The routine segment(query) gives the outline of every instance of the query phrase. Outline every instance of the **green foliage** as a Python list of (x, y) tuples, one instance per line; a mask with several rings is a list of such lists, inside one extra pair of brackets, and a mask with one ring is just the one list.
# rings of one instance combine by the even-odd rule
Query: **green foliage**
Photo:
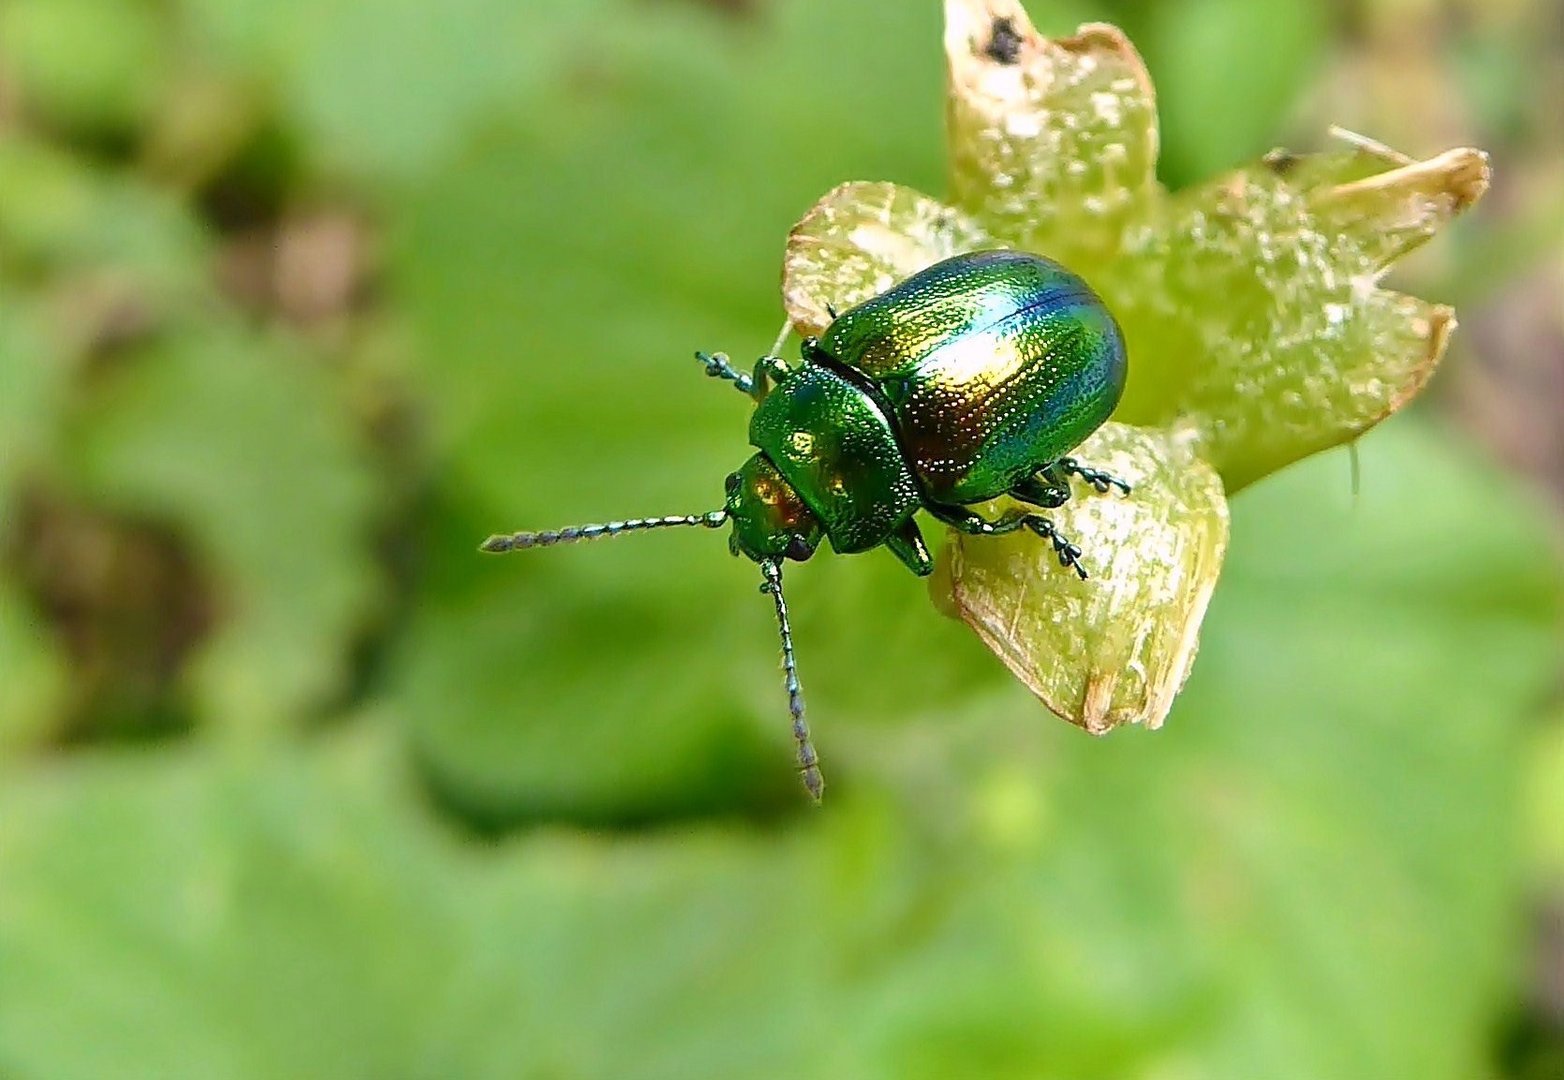
[(374, 485), (340, 394), (297, 346), (221, 324), (184, 327), (98, 387), (72, 432), (73, 458), (80, 485), (94, 502), (176, 521), (219, 581), (220, 625), (189, 669), (201, 714), (209, 722), (254, 732), (303, 720), (343, 679), (342, 647), (365, 616), (376, 570), (364, 557)]
[(1230, 3), (1225, 0), (1191, 0), (1182, 4), (1146, 5), (1140, 18), (1125, 25), (1134, 40), (1147, 42), (1146, 58), (1160, 85), (1173, 90), (1164, 96), (1162, 112), (1163, 178), (1177, 188), (1253, 159), (1277, 143), (1296, 104), (1297, 91), (1322, 67), (1328, 42), (1329, 7), (1306, 0), (1269, 0), (1265, 3)]
[(119, 3), (114, 0), (14, 0), (0, 10), (0, 59), (18, 77), (25, 101), (49, 119), (94, 137), (121, 137), (147, 118), (168, 69), (167, 52), (171, 46), (151, 5)]
[[(720, 823), (615, 837), (555, 828), (478, 848), (432, 828), (380, 731), (261, 758), (231, 758), (196, 749), (78, 760), (14, 773), (4, 783), (0, 889), (0, 1039), (8, 1059), (49, 1075), (94, 1075), (130, 1059), (150, 1075), (730, 1075), (1127, 1075), (1191, 1062), (1210, 1076), (1470, 1075), (1480, 1067), (1492, 999), (1502, 983), (1514, 850), (1493, 838), (1514, 834), (1515, 712), (1540, 689), (1561, 586), (1543, 537), (1513, 519), (1514, 491), (1405, 425), (1364, 448), (1371, 495), (1351, 506), (1339, 461), (1317, 459), (1235, 506), (1233, 559), (1208, 623), (1203, 659), (1166, 733), (1095, 742), (1037, 718), (1023, 691), (996, 678), (957, 707), (907, 716), (886, 732), (834, 715), (832, 741), (855, 749), (832, 808), (766, 830)], [(1427, 545), (1472, 511), (1492, 521), (1482, 564), (1457, 544)], [(638, 720), (623, 719), (623, 747), (634, 752)], [(842, 652), (816, 627), (816, 654)], [(930, 645), (949, 622), (924, 619)], [(1429, 656), (1463, 657), (1431, 670)]]
[[(1408, 418), (1363, 442), (1364, 491), (1353, 501), (1342, 457), (1315, 457), (1236, 500), (1225, 576), (1212, 601), (1199, 662), (1165, 732), (1092, 740), (1054, 720), (887, 555), (817, 560), (789, 576), (803, 676), (833, 789), (819, 814), (794, 790), (769, 608), (752, 572), (703, 531), (498, 560), (472, 550), (488, 531), (716, 506), (723, 475), (744, 457), (745, 402), (701, 376), (693, 348), (759, 354), (781, 321), (773, 289), (785, 231), (823, 190), (849, 176), (886, 176), (937, 192), (942, 174), (938, 11), (796, 0), (746, 22), (675, 4), (397, 4), (194, 0), (116, 7), (157, 39), (98, 42), (90, 18), (68, 94), (12, 57), (42, 30), (0, 49), (33, 114), (0, 122), (0, 1073), (24, 1077), (1327, 1076), (1467, 1077), (1488, 1070), (1488, 1039), (1508, 1003), (1520, 861), (1522, 725), (1556, 665), (1564, 592), (1554, 540), (1530, 499), (1433, 417)], [(92, 676), (92, 604), (72, 606), (133, 522), (195, 562), (211, 625), (170, 663), (194, 731), (134, 747), (62, 741), (74, 686)], [(302, 321), (233, 285), (229, 270), (321, 205), (376, 223), (363, 287), (325, 317)], [(208, 129), (183, 189), (74, 131), (105, 122), (165, 147), (173, 92), (155, 85), (112, 103), (130, 49), (180, 57), (247, 109)], [(61, 581), (37, 574), (38, 516), (63, 503), (100, 521), (105, 539)], [(35, 1), (26, 19), (70, 21)]]
[(37, 742), (47, 734), (63, 706), (65, 666), (40, 622), (8, 582), (0, 582), (0, 655), (5, 661), (5, 677), (0, 682), (0, 759), (14, 747)]

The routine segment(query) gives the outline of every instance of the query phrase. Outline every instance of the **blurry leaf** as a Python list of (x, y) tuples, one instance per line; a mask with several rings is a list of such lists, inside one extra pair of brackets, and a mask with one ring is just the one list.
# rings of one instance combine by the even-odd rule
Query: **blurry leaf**
[[(71, 371), (65, 352), (50, 337), (34, 305), (13, 296), (0, 296), (0, 553), (4, 553), (14, 522), (14, 485), (49, 461)], [(53, 733), (62, 716), (67, 676), (65, 664), (41, 619), (10, 581), (0, 574), (0, 759), (15, 749), (34, 746)]]
[(192, 677), (205, 716), (249, 731), (298, 720), (341, 684), (349, 639), (366, 617), (375, 579), (366, 551), (373, 487), (349, 416), (328, 379), (288, 344), (247, 337), (231, 326), (189, 325), (183, 334), (153, 347), (103, 387), (77, 428), (78, 472), (91, 493), (120, 509), (163, 519), (192, 539), (212, 569), (217, 588), (220, 629), (201, 649)]
[[(413, 627), (394, 667), (392, 695), (443, 795), (487, 822), (576, 813), (596, 820), (707, 812), (719, 807), (797, 806), (774, 625), (753, 566), (731, 559), (720, 536), (652, 536), (495, 560), (473, 550), (486, 533), (640, 514), (708, 510), (722, 501), (722, 477), (746, 458), (749, 401), (703, 377), (692, 350), (725, 348), (746, 363), (771, 346), (783, 316), (775, 295), (777, 240), (823, 183), (886, 156), (937, 178), (938, 166), (909, 101), (938, 110), (939, 73), (904, 63), (911, 41), (937, 42), (935, 9), (887, 24), (876, 11), (807, 0), (770, 11), (766, 36), (744, 35), (694, 9), (628, 7), (578, 41), (586, 71), (552, 88), (535, 111), (494, 125), (399, 204), (406, 223), (391, 254), (394, 289), (406, 302), (444, 498), (425, 543), (432, 569), (415, 594)], [(834, 778), (846, 784), (853, 764), (836, 739), (851, 725), (894, 726), (898, 708), (953, 697), (990, 669), (980, 648), (930, 610), (919, 584), (880, 552), (837, 569), (812, 566), (790, 577), (803, 674)], [(904, 652), (950, 645), (914, 679), (906, 677)], [(850, 645), (878, 682), (823, 660)], [(864, 612), (906, 611), (893, 636)], [(699, 56), (699, 78), (669, 56)], [(828, 16), (841, 32), (822, 39), (817, 27)], [(484, 625), (481, 642), (452, 628)], [(800, 81), (797, 72), (818, 68), (831, 77)]]
[[(1519, 713), (1552, 675), (1564, 598), (1557, 558), (1511, 488), (1457, 459), (1444, 435), (1403, 424), (1365, 443), (1366, 493), (1353, 511), (1338, 461), (1315, 460), (1238, 504), (1233, 554), (1206, 626), (1203, 660), (1166, 731), (1097, 741), (1047, 722), (1020, 688), (972, 697), (964, 707), (914, 713), (866, 750), (870, 778), (817, 813), (766, 830), (719, 824), (615, 835), (556, 827), (499, 842), (460, 842), (422, 818), (390, 755), (363, 740), (322, 742), (309, 757), (224, 760), (193, 752), (88, 757), (0, 782), (0, 1057), (22, 1075), (269, 1076), (607, 1077), (984, 1076), (1404, 1076), (1464, 1080), (1484, 1069), (1494, 1011), (1506, 989), (1517, 822), (1513, 797)], [(1451, 535), (1470, 513), (1486, 522), (1485, 559), (1426, 538)]]
[(204, 233), (187, 208), (168, 194), (134, 178), (99, 172), (53, 147), (21, 137), (0, 135), (0, 268), (27, 273), (52, 273), (68, 278), (89, 272), (109, 276), (143, 302), (165, 303), (172, 299), (208, 295), (211, 289), (206, 280), (208, 250)]
[[(692, 587), (647, 598), (609, 591), (595, 597), (565, 563), (603, 557), (602, 551), (522, 553), (507, 559), (483, 558), (488, 577), (480, 596), (425, 611), (397, 656), (392, 690), (434, 782), (458, 810), (481, 822), (502, 823), (521, 818), (567, 817), (589, 821), (642, 820), (761, 804), (793, 797), (785, 697), (775, 670), (774, 633), (748, 573), (705, 596)], [(639, 541), (671, 562), (727, 559), (722, 540), (703, 533)], [(740, 602), (754, 608), (750, 620), (735, 618)], [(723, 661), (746, 653), (752, 658), (741, 665)]]
[[(1564, 577), (1555, 542), (1513, 482), (1464, 455), (1452, 432), (1407, 422), (1364, 441), (1364, 494), (1353, 500), (1340, 456), (1295, 468), (1235, 502), (1231, 554), (1207, 624), (1201, 661), (1167, 731), (1144, 748), (1151, 769), (1188, 734), (1187, 789), (1168, 815), (1190, 858), (1190, 897), (1227, 982), (1242, 989), (1230, 999), (1217, 1075), (1378, 1076), (1473, 1076), (1484, 1072), (1494, 1014), (1510, 991), (1505, 933), (1513, 910), (1518, 825), (1515, 793), (1520, 727), (1556, 669), (1564, 607)], [(1473, 521), (1485, 523), (1478, 549), (1464, 541)]]
[(35, 613), (9, 582), (0, 577), (0, 759), (17, 749), (36, 745), (52, 732), (61, 715), (67, 672), (54, 642)]
[(1553, 887), (1564, 881), (1564, 711), (1560, 711), (1532, 736), (1526, 780), (1527, 806), (1530, 830), (1529, 854), (1532, 862), (1531, 873)]
[(14, 297), (0, 296), (0, 510), (4, 510), (11, 487), (28, 470), (39, 466), (53, 446), (56, 424), (64, 404), (72, 370), (66, 350), (53, 338), (35, 306)]
[(168, 63), (155, 6), (121, 0), (10, 0), (0, 8), (0, 60), (18, 85), (21, 98), (52, 122), (96, 134), (125, 134), (148, 113), (167, 75)]
[(261, 73), (277, 86), (284, 106), (325, 165), (384, 181), (420, 175), (447, 156), (488, 116), (562, 74), (576, 49), (588, 60), (600, 24), (614, 22), (615, 14), (602, 0), (517, 4), (502, 0), (456, 0), (434, 7), (420, 0), (344, 0), (324, 5), (311, 0), (192, 0), (197, 18), (231, 59)]
[(1014, 246), (1048, 255), (1071, 266), (1094, 265), (1116, 254), (1126, 222), (1141, 215), (1156, 194), (1157, 122), (1155, 93), (1151, 79), (1133, 46), (1116, 27), (1095, 23), (1083, 25), (1074, 37), (1049, 39), (1037, 34), (1018, 0), (947, 0), (945, 45), (950, 78), (949, 123), (951, 201)]
[(1176, 189), (1263, 152), (1281, 129), (1326, 57), (1332, 9), (1309, 0), (1269, 0), (1265, 3), (1232, 3), (1227, 0), (1185, 0), (1178, 4), (1147, 5), (1145, 49), (1160, 92), (1164, 179)]
[(87, 756), (8, 778), (3, 786), (6, 828), (0, 831), (0, 969), (0, 1054), (11, 1071), (58, 1076), (333, 1077), (405, 1072), (419, 1041), (418, 1013), (444, 977), (463, 936), (452, 914), (460, 895), (459, 867), (434, 859), (435, 841), (409, 814), (364, 799), (365, 773), (387, 768), (382, 756), (320, 768), (198, 757), (188, 749), (109, 757)]
[[(544, 170), (521, 137), (511, 137), (445, 175), (411, 208), (412, 235), (398, 253), (397, 273), (408, 298), (420, 381), (426, 387), (446, 504), (426, 541), (432, 570), (421, 583), (412, 626), (394, 669), (391, 692), (442, 792), (461, 810), (488, 822), (579, 813), (598, 820), (771, 801), (778, 789), (766, 777), (792, 785), (774, 627), (752, 567), (735, 564), (721, 538), (704, 532), (636, 537), (567, 550), (484, 557), (475, 546), (489, 532), (707, 509), (721, 505), (723, 475), (746, 458), (744, 399), (704, 378), (691, 353), (697, 347), (744, 349), (731, 310), (716, 298), (700, 313), (682, 306), (677, 271), (655, 273), (639, 255), (669, 260), (662, 233), (649, 232), (600, 188), (618, 141), (575, 147)], [(546, 220), (574, 214), (598, 220), (579, 235)], [(756, 241), (749, 259), (761, 265), (774, 250)], [(773, 309), (760, 336), (774, 335), (780, 315)], [(657, 223), (677, 232), (683, 218), (657, 216)]]
[[(1514, 900), (1516, 723), (1556, 670), (1560, 608), (1557, 554), (1504, 478), (1462, 463), (1452, 436), (1403, 425), (1367, 441), (1364, 498), (1348, 512), (1344, 463), (1314, 460), (1238, 503), (1233, 552), (1178, 719), (1162, 733), (1094, 741), (1053, 722), (883, 554), (812, 564), (796, 576), (804, 670), (834, 786), (827, 810), (752, 827), (731, 821), (609, 833), (559, 826), (479, 842), (434, 825), (391, 753), (320, 738), (258, 758), (188, 746), (110, 755), (90, 750), (4, 769), (0, 787), (0, 1070), (20, 1076), (369, 1077), (1005, 1076), (1466, 1077), (1485, 1074), (1494, 1014), (1507, 996)], [(687, 354), (697, 345), (758, 353), (775, 333), (774, 241), (815, 193), (853, 175), (893, 175), (927, 188), (940, 172), (922, 128), (938, 108), (938, 73), (905, 62), (937, 41), (932, 4), (887, 19), (881, 7), (809, 0), (767, 6), (765, 33), (720, 32), (691, 5), (525, 5), (199, 0), (205, 20), (269, 83), (319, 160), (382, 177), (397, 247), (387, 295), (407, 313), (435, 448), (419, 570), (385, 697), (417, 732), (424, 769), (469, 813), (651, 816), (756, 807), (792, 792), (773, 633), (752, 573), (699, 533), (497, 561), (471, 551), (485, 531), (631, 512), (709, 508), (743, 448), (748, 403), (701, 380)], [(340, 672), (343, 640), (370, 586), (363, 534), (373, 492), (330, 381), (289, 350), (222, 327), (106, 369), (74, 429), (91, 493), (160, 516), (203, 550), (230, 616), (198, 681), (207, 725), (253, 726), (260, 710), (298, 716)], [(31, 228), (88, 253), (120, 220), (59, 209), (52, 196), (0, 204), (0, 255), (49, 274), (62, 265)], [(0, 601), (0, 702), (49, 700), (38, 656), (32, 617), (8, 624)]]
[(1071, 502), (1044, 515), (1083, 550), (1089, 581), (1060, 566), (1051, 546), (1027, 530), (996, 538), (970, 537), (951, 531), (930, 589), (936, 604), (969, 625), (1008, 668), (1055, 713), (1097, 735), (1129, 722), (1159, 728), (1194, 663), (1199, 627), (1218, 577), (1227, 540), (1227, 509), (1219, 477), (1172, 436), (1108, 423), (1077, 450), (1078, 459), (1130, 482), (1133, 493), (1097, 495), (1079, 482)]

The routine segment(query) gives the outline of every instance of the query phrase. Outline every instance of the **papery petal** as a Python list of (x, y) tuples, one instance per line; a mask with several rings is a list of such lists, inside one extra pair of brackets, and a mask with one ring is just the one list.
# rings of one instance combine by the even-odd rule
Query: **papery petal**
[[(1382, 269), (1432, 238), (1438, 230), (1482, 196), (1491, 180), (1487, 154), (1473, 148), (1454, 148), (1425, 161), (1417, 161), (1383, 146), (1338, 130), (1337, 135), (1351, 139), (1356, 149), (1348, 154), (1318, 155), (1334, 166), (1330, 173), (1318, 173), (1320, 182), (1311, 188), (1317, 218), (1323, 229), (1352, 236), (1360, 248), (1355, 256), (1364, 261), (1365, 269)], [(1364, 175), (1364, 164), (1381, 166)]]
[(1142, 60), (1122, 32), (1107, 24), (1085, 24), (1071, 38), (1047, 39), (1037, 33), (1018, 0), (947, 0), (945, 43), (949, 68), (948, 134), (951, 159), (951, 201), (1007, 243), (1055, 258), (1091, 278), (1096, 267), (1116, 253), (1123, 227), (1161, 191), (1154, 179), (1158, 145), (1154, 88)]
[(1090, 438), (1076, 454), (1084, 462), (1110, 471), (1133, 483), (1132, 495), (1099, 495), (1077, 482), (1073, 500), (1057, 510), (1040, 511), (1081, 548), (1090, 578), (1084, 581), (1060, 566), (1050, 544), (1025, 530), (996, 539), (951, 533), (930, 586), (936, 605), (968, 624), (1009, 669), (1055, 713), (1095, 734), (1129, 722), (1159, 727), (1193, 664), (1200, 625), (1220, 570), (1228, 535), (1228, 514), (1220, 478), (1174, 434), (1109, 423)]
[(1125, 328), (1132, 374), (1117, 419), (1142, 424), (1188, 423), (1198, 431), (1199, 455), (1216, 466), (1231, 492), (1298, 459), (1357, 437), (1412, 398), (1431, 376), (1455, 324), (1451, 309), (1380, 289), (1377, 283), (1388, 262), (1421, 243), (1482, 193), (1487, 183), (1486, 157), (1476, 150), (1455, 150), (1421, 163), (1401, 163), (1366, 144), (1350, 152), (1301, 158), (1273, 152), (1264, 161), (1172, 198), (1157, 223), (1132, 232), (1124, 255), (1095, 283)]
[(913, 273), (943, 259), (962, 252), (999, 245), (965, 215), (910, 188), (886, 182), (856, 182), (840, 185), (821, 198), (790, 232), (785, 253), (782, 290), (785, 309), (794, 327), (803, 335), (820, 334), (831, 321), (828, 306), (842, 312), (872, 298)]

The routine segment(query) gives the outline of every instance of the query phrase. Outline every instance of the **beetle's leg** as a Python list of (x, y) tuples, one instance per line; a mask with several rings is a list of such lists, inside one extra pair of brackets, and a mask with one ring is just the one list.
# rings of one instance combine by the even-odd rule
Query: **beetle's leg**
[(761, 358), (755, 365), (751, 374), (746, 374), (736, 369), (726, 354), (721, 352), (709, 354), (698, 351), (694, 355), (704, 366), (708, 376), (732, 382), (738, 390), (758, 402), (766, 396), (772, 384), (782, 382), (791, 371), (780, 357), (769, 355)]
[(751, 380), (754, 388), (750, 395), (758, 402), (766, 396), (772, 387), (786, 381), (792, 374), (792, 370), (778, 355), (768, 355), (760, 358), (754, 366)]
[(1083, 581), (1089, 575), (1079, 560), (1083, 550), (1058, 533), (1049, 518), (1023, 511), (1009, 511), (996, 520), (988, 521), (967, 507), (931, 504), (926, 507), (933, 516), (966, 534), (982, 536), (999, 536), (1024, 528), (1051, 542), (1061, 566), (1073, 569)]
[(1067, 481), (1057, 479), (1046, 469), (1040, 471), (1038, 475), (1021, 480), (1010, 491), (1011, 496), (1021, 501), (1047, 509), (1057, 508), (1068, 502), (1072, 494)]
[(925, 505), (932, 516), (964, 533), (971, 535), (994, 536), (1004, 535), (1022, 528), (1029, 514), (1025, 511), (1009, 511), (993, 522), (985, 519), (967, 507), (930, 503)]
[(1055, 476), (1062, 478), (1074, 475), (1093, 486), (1097, 493), (1105, 494), (1112, 488), (1117, 487), (1126, 497), (1133, 490), (1127, 481), (1107, 472), (1083, 465), (1073, 458), (1063, 457), (1042, 472), (1046, 478), (1051, 471)]
[(694, 357), (703, 364), (708, 376), (732, 382), (739, 391), (749, 396), (753, 396), (756, 382), (752, 376), (739, 371), (733, 367), (727, 355), (722, 352), (708, 354), (697, 350)]
[(913, 573), (921, 577), (931, 575), (933, 568), (933, 562), (915, 518), (910, 516), (886, 541), (888, 547)]

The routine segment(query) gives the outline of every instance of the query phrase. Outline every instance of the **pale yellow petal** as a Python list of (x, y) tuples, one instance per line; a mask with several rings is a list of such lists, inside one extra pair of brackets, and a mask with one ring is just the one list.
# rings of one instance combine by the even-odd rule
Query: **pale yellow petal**
[(1142, 61), (1121, 30), (1106, 24), (1085, 24), (1071, 38), (1047, 39), (1038, 34), (1017, 0), (947, 0), (945, 44), (949, 69), (948, 123), (952, 202), (1009, 244), (1051, 256), (1091, 278), (1094, 270), (1116, 252), (1125, 223), (1139, 215), (1160, 190), (1154, 178), (1158, 144), (1154, 87)]
[(984, 231), (964, 215), (910, 188), (886, 182), (855, 182), (842, 185), (827, 193), (792, 229), (786, 247), (782, 287), (785, 309), (794, 327), (803, 335), (820, 334), (831, 320), (828, 308), (844, 311), (883, 292), (910, 274), (952, 255), (997, 245)]
[(1082, 461), (1117, 474), (1134, 484), (1132, 495), (1100, 494), (1077, 482), (1075, 497), (1061, 509), (1043, 512), (1081, 549), (1090, 577), (1084, 581), (1060, 566), (1049, 544), (1028, 531), (990, 539), (952, 533), (930, 586), (937, 606), (967, 623), (1015, 675), (1054, 713), (1096, 734), (1130, 722), (1159, 727), (1193, 665), (1201, 622), (1219, 573), (1228, 537), (1228, 517), (1221, 481), (1211, 468), (1191, 455), (1179, 435), (1109, 423), (1087, 441), (1076, 454)]
[(1262, 162), (1172, 198), (1157, 223), (1135, 231), (1123, 257), (1095, 282), (1126, 331), (1132, 374), (1117, 419), (1142, 424), (1188, 423), (1199, 433), (1198, 453), (1218, 468), (1231, 492), (1302, 457), (1353, 439), (1408, 401), (1431, 377), (1455, 324), (1451, 309), (1379, 288), (1387, 262), (1419, 244), (1480, 195), (1486, 184), (1486, 158), (1477, 151), (1458, 149), (1420, 163), (1357, 147), (1348, 152), (1301, 158), (1274, 152)]

